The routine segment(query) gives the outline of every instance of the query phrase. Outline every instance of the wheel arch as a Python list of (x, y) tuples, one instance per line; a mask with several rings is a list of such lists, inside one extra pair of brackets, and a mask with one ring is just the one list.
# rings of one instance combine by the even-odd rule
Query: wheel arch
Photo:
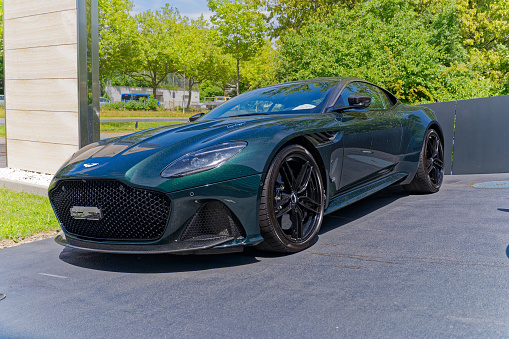
[(438, 134), (441, 140), (443, 145), (444, 145), (444, 137), (443, 132), (441, 127), (437, 121), (433, 121), (428, 127), (427, 131), (430, 129), (434, 129)]
[(283, 149), (288, 146), (297, 144), (303, 147), (308, 151), (309, 151), (319, 166), (320, 174), (325, 192), (329, 192), (329, 183), (327, 179), (327, 172), (321, 154), (315, 146), (305, 135), (301, 135), (290, 139), (285, 142), (277, 148), (276, 152), (274, 154), (269, 160), (266, 166), (267, 170), (270, 165), (274, 159), (275, 155), (279, 153)]

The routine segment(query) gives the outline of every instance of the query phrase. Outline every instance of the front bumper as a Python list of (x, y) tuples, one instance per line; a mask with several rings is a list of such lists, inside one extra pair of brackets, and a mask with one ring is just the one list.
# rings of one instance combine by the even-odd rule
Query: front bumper
[[(231, 252), (242, 251), (244, 246), (253, 246), (264, 240), (259, 233), (258, 215), (259, 195), (261, 175), (250, 176), (174, 192), (166, 193), (171, 201), (171, 213), (163, 235), (158, 240), (145, 241), (96, 239), (92, 239), (67, 232), (65, 226), (61, 223), (63, 231), (58, 234), (55, 240), (58, 244), (68, 247), (97, 252), (112, 253), (172, 253), (179, 254), (192, 253)], [(238, 223), (242, 229), (242, 236), (222, 233), (214, 234), (189, 236), (189, 229), (203, 209), (212, 204), (221, 204), (232, 216)], [(200, 218), (199, 230), (207, 227), (206, 223), (207, 219)], [(217, 224), (217, 215), (212, 214), (209, 218), (211, 223)]]

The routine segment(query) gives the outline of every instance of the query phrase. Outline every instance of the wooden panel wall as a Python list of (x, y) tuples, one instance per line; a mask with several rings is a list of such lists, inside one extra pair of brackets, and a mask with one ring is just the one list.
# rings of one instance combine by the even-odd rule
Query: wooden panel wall
[(54, 174), (67, 158), (79, 148), (79, 120), (77, 40), (78, 42), (77, 0), (53, 0), (49, 1), (31, 0), (4, 0), (4, 40), (5, 62), (6, 120), (7, 167)]

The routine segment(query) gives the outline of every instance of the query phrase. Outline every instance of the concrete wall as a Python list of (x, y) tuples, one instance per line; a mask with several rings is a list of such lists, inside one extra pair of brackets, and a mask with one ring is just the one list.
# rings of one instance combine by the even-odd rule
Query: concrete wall
[(9, 167), (54, 174), (66, 159), (79, 148), (78, 59), (77, 61), (78, 41), (77, 0), (53, 0), (49, 1), (29, 0), (4, 0), (4, 42), (5, 64), (6, 124), (7, 163)]
[[(183, 98), (183, 94), (185, 97), (185, 105), (187, 105), (188, 95), (188, 91), (162, 89), (158, 89), (156, 93), (156, 97), (165, 108), (169, 109), (177, 107), (182, 106)], [(147, 94), (152, 95), (153, 93), (152, 89), (148, 88), (133, 87), (111, 86), (106, 86), (105, 90), (110, 98), (112, 102), (117, 102), (121, 101), (121, 94), (127, 94), (131, 93), (136, 94)], [(200, 101), (200, 96), (199, 91), (192, 91), (191, 100), (191, 107), (199, 107)]]

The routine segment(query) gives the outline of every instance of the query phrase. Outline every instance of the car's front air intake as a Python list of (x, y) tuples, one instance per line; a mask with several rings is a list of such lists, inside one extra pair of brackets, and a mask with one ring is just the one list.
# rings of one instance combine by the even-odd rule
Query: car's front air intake
[(62, 180), (48, 193), (56, 214), (64, 230), (71, 234), (81, 238), (95, 240), (107, 240), (146, 241), (159, 239), (163, 235), (170, 216), (171, 204), (169, 197), (161, 192), (132, 187), (116, 180)]

